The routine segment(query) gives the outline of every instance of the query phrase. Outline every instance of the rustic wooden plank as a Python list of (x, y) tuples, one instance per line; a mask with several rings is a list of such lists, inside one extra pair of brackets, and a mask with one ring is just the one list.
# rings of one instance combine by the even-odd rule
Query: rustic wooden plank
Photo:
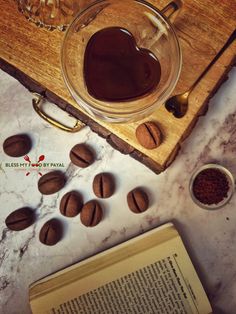
[[(157, 163), (151, 159), (147, 156), (140, 152), (123, 140), (110, 132), (99, 124), (94, 121), (90, 119), (80, 111), (76, 109), (52, 92), (48, 91), (29, 77), (27, 76), (21, 71), (0, 58), (0, 68), (11, 75), (18, 79), (23, 85), (31, 91), (35, 91), (43, 95), (47, 99), (52, 102), (56, 104), (62, 109), (66, 111), (80, 120), (84, 123), (87, 123), (93, 131), (97, 133), (101, 136), (107, 139), (107, 141), (110, 145), (124, 154), (128, 154), (135, 159), (139, 161), (145, 165), (153, 171), (158, 174), (163, 171), (173, 162), (177, 155), (185, 138), (189, 136), (198, 119), (198, 117), (206, 114), (208, 107), (207, 103), (203, 106), (201, 111), (199, 112), (199, 116), (197, 116), (188, 127), (181, 140), (172, 151), (172, 153), (169, 157), (164, 167), (162, 167)], [(228, 78), (227, 73), (229, 72), (225, 72), (225, 74), (222, 78), (222, 81), (218, 83), (218, 87)], [(233, 61), (228, 69), (230, 72), (230, 68), (236, 65), (236, 57)], [(212, 92), (211, 96), (215, 95)], [(216, 87), (215, 92), (218, 91)], [(211, 99), (209, 97), (208, 101)]]
[[(164, 141), (161, 146), (154, 150), (146, 150), (137, 143), (135, 136), (135, 129), (140, 122), (121, 125), (104, 123), (88, 117), (69, 95), (62, 78), (60, 67), (60, 50), (63, 34), (58, 31), (50, 32), (44, 29), (36, 27), (33, 23), (29, 23), (17, 10), (15, 3), (9, 0), (0, 0), (0, 57), (8, 64), (12, 65), (12, 76), (18, 76), (25, 86), (29, 85), (31, 89), (45, 94), (50, 100), (54, 100), (61, 107), (82, 120), (116, 147), (122, 151), (130, 154), (157, 172), (164, 170), (174, 158), (183, 139), (189, 134), (199, 115), (203, 112), (210, 98), (223, 81), (232, 64), (236, 47), (235, 43), (227, 50), (190, 96), (190, 108), (187, 115), (182, 119), (177, 119), (167, 113), (164, 107), (158, 108), (155, 113), (148, 118), (159, 123), (164, 133)], [(183, 68), (179, 82), (174, 93), (182, 92), (190, 86), (209, 63), (224, 44), (235, 27), (236, 13), (236, 4), (234, 0), (214, 1), (214, 5), (211, 0), (185, 0), (182, 10), (176, 19), (175, 24), (183, 52)], [(158, 1), (152, 0), (160, 9), (169, 2), (165, 0)], [(128, 146), (124, 148), (124, 141)]]

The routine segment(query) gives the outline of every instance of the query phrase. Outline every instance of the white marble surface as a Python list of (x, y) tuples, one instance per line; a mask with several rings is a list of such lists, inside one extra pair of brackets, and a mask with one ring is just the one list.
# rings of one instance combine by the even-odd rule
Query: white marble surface
[[(0, 164), (0, 314), (30, 314), (28, 300), (28, 287), (30, 283), (44, 276), (160, 224), (173, 219), (182, 233), (184, 240), (210, 299), (215, 313), (235, 314), (236, 310), (236, 195), (225, 208), (212, 212), (201, 209), (194, 204), (190, 198), (188, 190), (189, 179), (192, 171), (204, 163), (215, 161), (227, 166), (236, 175), (236, 69), (232, 69), (229, 79), (211, 101), (209, 110), (206, 116), (201, 118), (191, 135), (186, 141), (178, 157), (169, 169), (162, 174), (157, 176), (144, 166), (128, 156), (123, 155), (113, 149), (101, 138), (86, 128), (77, 134), (68, 134), (52, 127), (38, 117), (31, 107), (31, 94), (13, 78), (0, 71)], [(29, 176), (25, 176), (26, 172), (4, 167), (6, 162), (19, 162), (14, 158), (10, 158), (3, 153), (2, 144), (5, 138), (11, 135), (24, 132), (29, 133), (33, 141), (33, 147), (29, 155), (35, 162), (40, 153), (45, 155), (45, 162), (64, 163), (63, 170), (69, 178), (66, 187), (57, 194), (49, 196), (41, 196), (37, 188), (38, 172), (31, 172)], [(102, 201), (105, 211), (105, 218), (96, 228), (87, 228), (81, 225), (79, 217), (68, 219), (60, 215), (58, 208), (62, 195), (73, 188), (82, 192), (85, 201), (94, 198), (90, 184), (95, 174), (102, 171), (110, 171), (115, 175), (117, 184), (116, 193), (110, 199)], [(14, 210), (26, 205), (36, 208), (38, 219), (34, 225), (21, 232), (7, 231), (4, 221), (7, 215)], [(38, 239), (39, 231), (44, 222), (53, 217), (57, 217), (63, 221), (65, 228), (64, 239), (54, 247), (48, 247), (41, 244)], [(96, 150), (96, 162), (88, 169), (78, 169), (69, 162), (69, 151), (73, 145), (84, 141)], [(129, 211), (126, 202), (127, 191), (137, 186), (143, 186), (147, 189), (151, 199), (151, 208), (146, 212), (137, 216)]]

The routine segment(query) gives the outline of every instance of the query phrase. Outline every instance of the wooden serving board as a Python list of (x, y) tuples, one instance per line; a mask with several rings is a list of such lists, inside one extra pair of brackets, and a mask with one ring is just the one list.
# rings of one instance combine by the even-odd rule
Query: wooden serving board
[[(227, 76), (228, 72), (235, 62), (236, 41), (229, 47), (196, 88), (191, 94), (189, 111), (183, 119), (177, 119), (167, 112), (164, 106), (157, 109), (153, 114), (144, 120), (157, 121), (164, 134), (164, 141), (159, 147), (153, 150), (148, 150), (139, 145), (135, 137), (135, 129), (141, 122), (126, 124), (109, 124), (90, 117), (77, 105), (70, 95), (63, 80), (60, 67), (60, 49), (64, 33), (57, 31), (50, 32), (41, 28), (37, 28), (34, 24), (27, 21), (22, 14), (18, 12), (16, 4), (11, 0), (0, 0), (0, 67), (15, 77), (31, 90), (42, 94), (50, 100), (91, 127), (91, 129), (107, 139), (110, 144), (123, 153), (128, 154), (142, 162), (157, 173), (167, 168), (174, 159), (183, 141), (191, 132), (199, 116), (206, 112), (208, 101)], [(236, 0), (184, 0), (184, 5), (174, 23), (181, 44), (183, 55), (183, 69), (174, 94), (186, 91), (207, 66), (222, 47), (235, 28), (236, 14)], [(152, 0), (151, 2), (160, 9), (168, 4), (169, 0)]]

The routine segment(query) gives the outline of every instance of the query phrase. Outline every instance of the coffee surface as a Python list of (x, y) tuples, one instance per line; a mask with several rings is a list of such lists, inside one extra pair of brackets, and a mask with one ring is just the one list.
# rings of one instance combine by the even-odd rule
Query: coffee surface
[(160, 81), (161, 75), (161, 67), (159, 61), (153, 53), (147, 49), (139, 48), (136, 43), (135, 39), (131, 33), (125, 29), (117, 27), (109, 27), (96, 32), (90, 39), (86, 47), (84, 58), (84, 77), (87, 88), (90, 95), (99, 100), (117, 102), (130, 101), (146, 95), (152, 92), (157, 86)]

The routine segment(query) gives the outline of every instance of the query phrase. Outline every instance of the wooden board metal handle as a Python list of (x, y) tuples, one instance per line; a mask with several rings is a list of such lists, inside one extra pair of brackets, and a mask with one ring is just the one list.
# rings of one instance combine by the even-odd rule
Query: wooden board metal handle
[(78, 132), (82, 128), (85, 126), (82, 122), (77, 119), (75, 124), (74, 127), (69, 127), (65, 125), (53, 118), (47, 115), (40, 107), (40, 106), (44, 100), (44, 98), (42, 95), (35, 93), (33, 93), (34, 96), (32, 100), (33, 107), (40, 117), (52, 125), (58, 128), (67, 132), (73, 133)]

